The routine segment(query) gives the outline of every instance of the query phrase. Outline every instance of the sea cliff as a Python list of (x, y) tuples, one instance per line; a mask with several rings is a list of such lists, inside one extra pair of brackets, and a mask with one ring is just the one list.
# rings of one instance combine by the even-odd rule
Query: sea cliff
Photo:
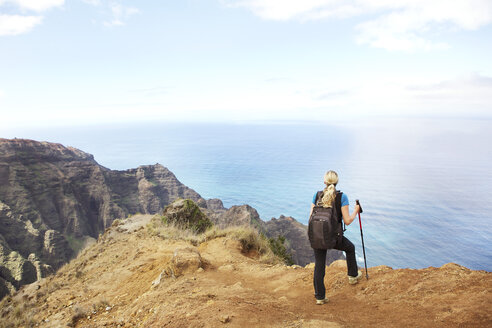
[[(136, 213), (155, 214), (178, 198), (191, 199), (199, 206), (215, 225), (222, 227), (244, 225), (250, 225), (270, 237), (286, 236), (286, 246), (296, 264), (304, 265), (314, 260), (306, 235), (306, 227), (292, 218), (283, 216), (266, 222), (262, 220), (256, 210), (248, 205), (239, 205), (225, 208), (219, 199), (203, 199), (197, 192), (181, 183), (172, 172), (160, 164), (148, 165), (121, 171), (111, 170), (98, 164), (93, 156), (77, 149), (59, 144), (22, 139), (0, 139), (0, 297), (7, 295), (25, 284), (33, 282), (54, 272), (73, 257), (85, 246), (93, 242), (117, 219), (125, 218)], [(329, 253), (328, 263), (343, 256), (339, 251)]]

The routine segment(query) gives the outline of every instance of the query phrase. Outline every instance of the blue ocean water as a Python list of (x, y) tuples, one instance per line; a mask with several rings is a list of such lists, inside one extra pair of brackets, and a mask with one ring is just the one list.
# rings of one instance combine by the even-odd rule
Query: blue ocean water
[[(351, 212), (355, 199), (360, 199), (364, 209), (362, 221), (368, 266), (387, 265), (396, 268), (419, 268), (455, 262), (473, 269), (492, 270), (492, 169), (492, 136), (491, 121), (467, 120), (398, 119), (376, 121), (323, 124), (308, 123), (290, 124), (227, 124), (155, 123), (126, 125), (59, 128), (13, 129), (2, 132), (2, 137), (11, 138), (15, 137), (56, 142), (75, 147), (92, 154), (100, 164), (112, 169), (123, 170), (145, 164), (161, 163), (175, 173), (179, 180), (205, 197), (222, 199), (226, 207), (238, 204), (249, 204), (257, 209), (263, 220), (282, 215), (291, 216), (306, 224), (313, 193), (323, 187), (323, 174), (330, 169), (337, 171), (340, 178), (338, 187), (349, 196)], [(359, 263), (363, 266), (360, 232), (358, 222), (354, 221), (345, 234), (356, 246)]]

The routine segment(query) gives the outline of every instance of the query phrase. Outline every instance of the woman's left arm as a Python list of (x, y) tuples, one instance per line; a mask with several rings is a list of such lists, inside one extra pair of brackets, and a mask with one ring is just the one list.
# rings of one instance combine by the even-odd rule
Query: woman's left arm
[(345, 224), (346, 225), (350, 225), (354, 220), (357, 214), (359, 213), (360, 207), (359, 205), (355, 205), (354, 211), (353, 212), (351, 216), (349, 213), (349, 206), (347, 205), (341, 207), (343, 220)]

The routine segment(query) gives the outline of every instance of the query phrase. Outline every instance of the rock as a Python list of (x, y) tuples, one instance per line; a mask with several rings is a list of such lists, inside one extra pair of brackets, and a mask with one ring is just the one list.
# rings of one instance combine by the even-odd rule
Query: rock
[(373, 269), (379, 272), (388, 272), (393, 270), (393, 268), (385, 265), (381, 265), (379, 266), (373, 267)]
[(29, 261), (25, 259), (16, 251), (12, 251), (6, 256), (2, 256), (0, 268), (0, 275), (6, 280), (10, 282), (13, 286), (17, 288), (22, 285), (31, 283), (37, 281), (37, 273), (36, 269), (33, 264)]
[(222, 315), (224, 316), (219, 317), (219, 321), (223, 323), (227, 323), (231, 321), (231, 316), (227, 315)]
[(243, 287), (241, 282), (240, 281), (238, 282), (233, 285), (232, 284), (232, 288), (241, 289)]
[(67, 241), (58, 231), (54, 230), (47, 230), (44, 235), (43, 252), (44, 258), (56, 269), (68, 261), (71, 257), (73, 253), (69, 246)]
[(221, 266), (218, 268), (218, 271), (227, 272), (232, 272), (236, 270), (234, 266), (235, 265), (230, 264), (226, 264)]
[(192, 200), (188, 199), (178, 199), (164, 209), (162, 219), (165, 223), (174, 224), (181, 226), (186, 229), (190, 229), (198, 233), (204, 232), (208, 228), (212, 226), (212, 222), (208, 218)]
[(441, 269), (445, 269), (451, 271), (469, 271), (471, 270), (467, 268), (458, 264), (451, 262), (449, 263), (447, 263), (441, 266)]
[(221, 227), (236, 226), (246, 225), (247, 226), (253, 226), (261, 232), (265, 231), (263, 227), (264, 223), (261, 219), (257, 211), (252, 207), (248, 205), (242, 205), (240, 206), (233, 206), (229, 209), (221, 214), (217, 219), (217, 223), (216, 221), (215, 224)]
[(328, 266), (331, 268), (336, 268), (347, 269), (347, 265), (346, 260), (337, 260), (333, 262)]
[(174, 250), (172, 261), (172, 269), (175, 276), (179, 276), (188, 273), (192, 273), (202, 266), (202, 259), (199, 252), (196, 248), (188, 247), (183, 248), (178, 248)]
[(163, 277), (166, 273), (166, 270), (165, 270), (163, 271), (162, 271), (158, 277), (152, 282), (152, 286), (155, 288), (156, 287), (160, 284)]
[[(278, 219), (274, 218), (264, 223), (264, 228), (267, 236), (271, 238), (277, 238), (278, 236), (282, 236), (286, 238), (286, 250), (292, 255), (292, 259), (295, 264), (302, 266), (304, 266), (311, 262), (314, 262), (314, 253), (307, 236), (307, 227), (293, 218), (291, 217), (280, 216)], [(328, 250), (327, 255), (327, 265), (336, 260), (344, 258), (343, 252), (336, 250)]]
[(316, 264), (312, 262), (310, 263), (306, 265), (305, 264), (305, 268), (312, 269), (314, 269), (315, 265)]
[(207, 199), (206, 202), (206, 208), (211, 209), (209, 210), (219, 211), (226, 210), (223, 205), (223, 202), (219, 199), (215, 198), (213, 199)]

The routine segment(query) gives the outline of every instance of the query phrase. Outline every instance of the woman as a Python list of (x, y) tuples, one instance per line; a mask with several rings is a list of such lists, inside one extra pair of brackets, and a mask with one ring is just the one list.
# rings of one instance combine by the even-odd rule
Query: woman
[[(325, 187), (322, 194), (318, 197), (318, 193), (314, 194), (310, 216), (315, 205), (319, 206), (328, 207), (337, 206), (337, 212), (340, 213), (344, 223), (348, 226), (353, 222), (360, 209), (359, 205), (356, 205), (352, 214), (349, 213), (349, 204), (348, 197), (335, 189), (338, 182), (338, 174), (334, 171), (328, 171), (324, 177)], [(329, 302), (325, 295), (325, 288), (324, 281), (327, 249), (314, 249), (315, 261), (314, 277), (313, 279), (317, 306)], [(362, 276), (362, 272), (358, 269), (355, 256), (355, 246), (344, 235), (342, 241), (337, 243), (334, 248), (345, 252), (348, 272), (348, 280), (349, 284), (356, 284)]]

